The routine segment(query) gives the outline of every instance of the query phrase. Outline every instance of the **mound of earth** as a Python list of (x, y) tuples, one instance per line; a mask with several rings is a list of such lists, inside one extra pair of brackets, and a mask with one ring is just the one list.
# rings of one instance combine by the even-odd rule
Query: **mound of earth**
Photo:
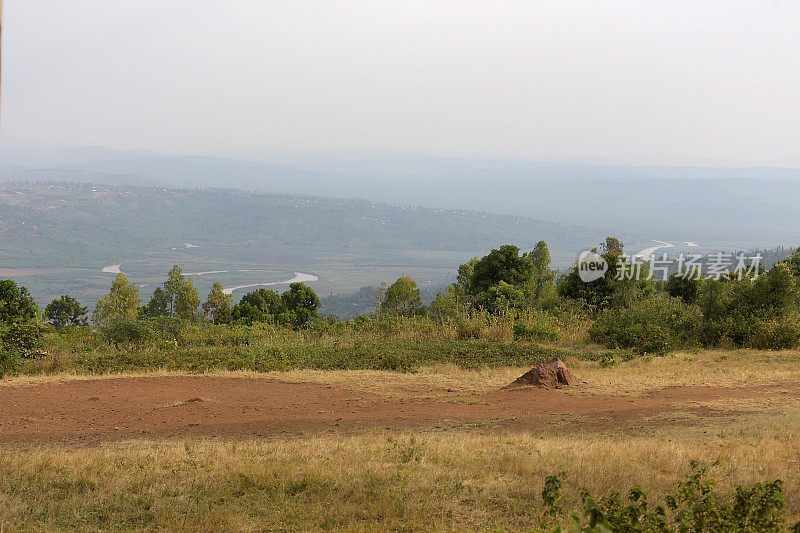
[(571, 373), (560, 359), (555, 358), (549, 362), (538, 366), (518, 378), (513, 382), (503, 388), (513, 388), (531, 386), (535, 386), (549, 389), (575, 385), (580, 383), (578, 379)]

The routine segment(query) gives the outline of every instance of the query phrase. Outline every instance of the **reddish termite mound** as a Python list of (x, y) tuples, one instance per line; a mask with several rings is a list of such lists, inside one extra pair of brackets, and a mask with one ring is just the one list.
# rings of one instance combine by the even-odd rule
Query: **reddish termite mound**
[(513, 382), (503, 388), (514, 388), (532, 386), (547, 388), (547, 389), (578, 385), (581, 382), (571, 373), (560, 359), (555, 358), (549, 362), (538, 366), (518, 378)]

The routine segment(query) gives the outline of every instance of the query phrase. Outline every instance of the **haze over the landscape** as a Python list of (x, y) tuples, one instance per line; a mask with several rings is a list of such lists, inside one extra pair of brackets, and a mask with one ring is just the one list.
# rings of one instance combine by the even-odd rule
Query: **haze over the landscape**
[(288, 152), (297, 160), (311, 153), (384, 152), (455, 157), (683, 165), (800, 166), (800, 102), (797, 98), (800, 3), (780, 1), (538, 1), (466, 2), (462, 1), (340, 2), (160, 0), (7, 0), (3, 32), (3, 133), (75, 146), (92, 145), (123, 149), (151, 149), (166, 153), (220, 155), (272, 160)]

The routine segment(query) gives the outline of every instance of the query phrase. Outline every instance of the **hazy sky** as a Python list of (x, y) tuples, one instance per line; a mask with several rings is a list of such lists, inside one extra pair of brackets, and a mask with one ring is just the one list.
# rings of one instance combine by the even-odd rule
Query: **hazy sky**
[(736, 0), (445, 1), (95, 0), (4, 0), (2, 132), (63, 143), (151, 149), (176, 153), (237, 153), (285, 150), (387, 150), (455, 155), (500, 155), (531, 159), (543, 157), (623, 158), (655, 162), (654, 154), (764, 164), (800, 164), (800, 1)]

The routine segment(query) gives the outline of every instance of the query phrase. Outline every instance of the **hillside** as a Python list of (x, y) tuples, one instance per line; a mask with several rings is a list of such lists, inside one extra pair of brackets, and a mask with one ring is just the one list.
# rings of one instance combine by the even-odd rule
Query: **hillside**
[(586, 246), (600, 241), (605, 235), (599, 230), (549, 223), (529, 218), (463, 211), (402, 207), (361, 201), (294, 195), (255, 193), (230, 190), (196, 190), (56, 183), (14, 183), (0, 185), (0, 276), (14, 278), (29, 287), (41, 304), (65, 292), (91, 304), (109, 288), (115, 264), (141, 286), (145, 296), (160, 282), (171, 265), (177, 263), (194, 276), (201, 294), (217, 279), (227, 287), (287, 280), (297, 271), (320, 277), (314, 285), (320, 294), (347, 291), (394, 278), (404, 273), (414, 276), (424, 285), (438, 285), (451, 276), (459, 263), (508, 241), (529, 250), (540, 238), (550, 242), (556, 262), (566, 263)]
[(800, 214), (800, 169), (777, 167), (685, 166), (648, 166), (613, 163), (591, 164), (575, 161), (536, 161), (442, 158), (392, 154), (250, 154), (247, 159), (200, 156), (177, 156), (148, 151), (121, 151), (98, 147), (64, 147), (0, 136), (0, 179), (56, 181), (175, 187), (230, 187), (244, 190), (365, 199), (393, 204), (483, 211), (549, 220), (563, 224), (605, 228), (608, 233), (642, 233), (649, 239), (701, 242), (706, 245), (739, 248), (792, 245), (796, 239), (795, 222)]

